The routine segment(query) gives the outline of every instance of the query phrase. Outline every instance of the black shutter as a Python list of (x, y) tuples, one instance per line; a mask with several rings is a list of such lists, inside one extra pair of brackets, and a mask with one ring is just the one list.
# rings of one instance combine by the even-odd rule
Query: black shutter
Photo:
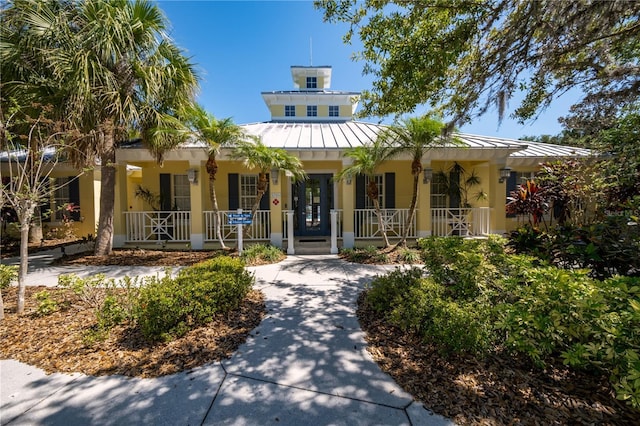
[[(260, 201), (259, 209), (262, 210), (269, 210), (270, 208), (270, 185), (267, 185), (267, 189), (265, 193), (262, 197)], [(267, 177), (267, 182), (269, 182), (269, 174), (267, 174), (266, 179)]]
[(239, 174), (235, 173), (228, 173), (228, 190), (229, 210), (236, 210), (240, 207), (239, 200), (240, 193), (239, 182)]
[[(517, 172), (512, 171), (506, 183), (506, 196), (509, 197), (511, 193), (512, 192), (516, 190), (519, 184), (517, 180)], [(516, 214), (509, 214), (508, 212), (507, 217), (516, 217)], [(509, 202), (507, 199), (507, 203)]]
[(80, 221), (80, 195), (79, 180), (78, 178), (70, 177), (69, 190), (69, 203), (75, 207), (73, 211), (71, 212), (70, 216), (72, 220), (76, 221)]
[(384, 208), (391, 209), (395, 209), (395, 173), (385, 173), (384, 177), (385, 181), (384, 186), (384, 194), (385, 204)]
[(449, 174), (449, 184), (450, 188), (449, 199), (449, 208), (460, 208), (461, 197), (460, 188), (461, 190), (460, 181), (460, 173), (456, 171), (451, 171)]
[(366, 204), (366, 196), (365, 180), (365, 176), (361, 175), (357, 175), (355, 180), (356, 190), (356, 209), (364, 209)]
[(52, 222), (52, 216), (55, 216), (55, 212), (51, 212), (51, 199), (56, 195), (51, 192), (50, 178), (44, 178), (43, 183), (44, 190), (46, 194), (47, 199), (41, 204), (39, 206), (41, 221), (46, 222)]
[(172, 211), (171, 181), (171, 174), (159, 174), (160, 180), (160, 211)]

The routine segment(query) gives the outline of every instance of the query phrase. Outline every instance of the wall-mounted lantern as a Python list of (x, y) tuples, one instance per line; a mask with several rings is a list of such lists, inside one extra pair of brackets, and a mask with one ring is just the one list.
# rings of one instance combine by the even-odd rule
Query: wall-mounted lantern
[(502, 183), (510, 177), (511, 169), (512, 168), (506, 167), (500, 169), (500, 177), (499, 182)]
[(271, 178), (273, 185), (274, 185), (278, 184), (279, 174), (279, 169), (272, 169), (271, 172)]
[(428, 183), (432, 180), (433, 176), (433, 169), (429, 168), (423, 168), (423, 184), (427, 184)]
[(197, 182), (197, 170), (195, 169), (188, 169), (187, 172), (188, 181), (192, 184), (198, 183)]

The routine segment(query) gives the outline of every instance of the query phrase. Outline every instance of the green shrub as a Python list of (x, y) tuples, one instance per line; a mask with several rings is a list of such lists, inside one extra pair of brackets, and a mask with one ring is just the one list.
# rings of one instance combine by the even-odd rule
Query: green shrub
[(447, 290), (447, 295), (454, 300), (471, 300), (490, 287), (497, 276), (497, 268), (493, 263), (501, 263), (496, 259), (504, 257), (503, 241), (499, 239), (488, 240), (466, 239), (459, 237), (431, 237), (418, 240), (424, 264), (436, 282), (444, 286)]
[(0, 264), (0, 290), (5, 289), (9, 287), (12, 281), (16, 280), (18, 277), (18, 266), (12, 265), (8, 265)]
[(367, 294), (367, 302), (371, 304), (372, 308), (379, 312), (389, 311), (403, 299), (409, 290), (420, 285), (420, 282), (423, 276), (423, 270), (416, 267), (404, 270), (397, 268), (387, 274), (377, 277), (372, 281), (369, 292)]
[(439, 343), (441, 352), (484, 354), (491, 348), (495, 339), (491, 322), (489, 320), (491, 315), (489, 309), (477, 303), (469, 302), (458, 302), (439, 298), (433, 306), (431, 318), (423, 334), (427, 340)]
[(141, 290), (138, 320), (143, 334), (151, 340), (169, 340), (174, 337), (184, 335), (189, 329), (210, 322), (215, 314), (227, 312), (239, 306), (253, 285), (253, 275), (246, 271), (243, 260), (220, 256), (181, 270), (175, 279), (168, 277), (150, 280)]
[(420, 253), (416, 250), (408, 247), (404, 247), (399, 249), (399, 257), (402, 262), (410, 264), (414, 264), (420, 262)]
[(385, 318), (392, 324), (404, 330), (419, 333), (424, 339), (436, 342), (443, 352), (460, 352), (479, 353), (487, 350), (493, 338), (485, 309), (478, 309), (478, 304), (468, 303), (458, 303), (447, 298), (445, 288), (430, 277), (424, 277), (424, 271), (416, 267), (405, 270), (397, 269), (386, 275), (377, 278), (373, 281), (366, 300), (373, 309), (384, 314)]
[(565, 364), (587, 369), (596, 368), (610, 375), (618, 399), (629, 401), (635, 408), (640, 408), (640, 278), (624, 277), (617, 276), (601, 282), (595, 281), (593, 291), (581, 303), (584, 318), (590, 327), (583, 329), (583, 334), (562, 354)]
[(531, 254), (560, 267), (569, 269), (582, 268), (587, 268), (591, 270), (591, 275), (599, 279), (604, 279), (617, 274), (624, 275), (640, 275), (640, 227), (627, 217), (621, 216), (609, 216), (596, 223), (584, 226), (558, 226), (547, 234), (530, 227), (521, 228), (511, 233), (509, 244), (519, 253)]
[(281, 249), (272, 245), (259, 243), (248, 246), (242, 253), (241, 257), (245, 263), (249, 265), (258, 264), (262, 262), (267, 262), (272, 263), (281, 261), (285, 256)]
[(42, 290), (44, 291), (39, 292), (34, 295), (37, 302), (38, 302), (37, 309), (37, 314), (40, 316), (46, 316), (52, 314), (58, 310), (58, 305), (56, 301), (52, 298), (50, 293), (46, 290)]

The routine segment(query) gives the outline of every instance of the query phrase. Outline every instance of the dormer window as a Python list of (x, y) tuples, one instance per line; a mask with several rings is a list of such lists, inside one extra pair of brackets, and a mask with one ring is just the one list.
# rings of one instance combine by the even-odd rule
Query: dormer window
[(339, 117), (339, 106), (335, 105), (330, 105), (329, 108), (329, 117)]
[(295, 117), (295, 105), (285, 105), (285, 116), (288, 117)]
[(307, 116), (310, 117), (317, 117), (317, 106), (315, 105), (308, 105), (307, 108)]
[(309, 89), (316, 89), (317, 87), (317, 77), (307, 77), (306, 80), (306, 88)]

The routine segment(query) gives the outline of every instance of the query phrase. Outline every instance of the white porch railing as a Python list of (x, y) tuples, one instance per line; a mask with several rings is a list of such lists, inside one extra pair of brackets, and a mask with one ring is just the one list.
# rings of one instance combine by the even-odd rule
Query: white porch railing
[[(355, 239), (362, 239), (383, 237), (380, 231), (378, 219), (375, 209), (354, 209), (355, 229)], [(404, 230), (407, 217), (409, 213), (409, 209), (381, 209), (382, 221), (389, 238), (402, 237)], [(416, 228), (416, 220), (414, 219), (408, 234), (409, 239), (417, 237)]]
[[(252, 225), (243, 225), (243, 240), (270, 240), (270, 210), (257, 210)], [(225, 241), (230, 240), (235, 240), (237, 237), (237, 225), (233, 225), (229, 224), (229, 214), (238, 212), (234, 210), (220, 210), (220, 214), (222, 222), (221, 227), (222, 236)], [(204, 211), (205, 225), (205, 242), (217, 241), (217, 237), (215, 234), (215, 215), (213, 211)]]
[(480, 208), (431, 208), (432, 222), (432, 235), (437, 236), (482, 236), (490, 234), (490, 207), (484, 207)]
[(172, 241), (179, 242), (190, 241), (191, 235), (191, 213), (188, 211), (142, 211), (140, 212), (125, 212), (126, 236), (126, 242), (165, 241)]

